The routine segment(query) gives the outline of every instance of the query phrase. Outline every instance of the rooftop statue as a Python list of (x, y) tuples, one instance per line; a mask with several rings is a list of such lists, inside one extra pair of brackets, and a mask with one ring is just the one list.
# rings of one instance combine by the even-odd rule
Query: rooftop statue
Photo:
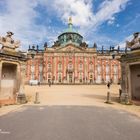
[(2, 44), (2, 49), (10, 50), (14, 50), (20, 46), (20, 41), (15, 41), (12, 39), (12, 35), (14, 35), (14, 33), (9, 31), (8, 33), (7, 31), (7, 35), (5, 37), (1, 37), (0, 35), (0, 44)]
[(140, 48), (140, 37), (139, 36), (140, 32), (137, 32), (133, 34), (134, 38), (133, 37), (132, 41), (128, 42), (130, 41), (126, 41), (126, 47), (131, 49), (134, 50), (132, 49), (136, 49)]

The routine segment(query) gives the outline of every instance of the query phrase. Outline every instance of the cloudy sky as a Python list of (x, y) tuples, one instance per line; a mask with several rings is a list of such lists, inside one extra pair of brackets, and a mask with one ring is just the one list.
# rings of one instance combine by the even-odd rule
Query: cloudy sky
[(84, 41), (88, 43), (91, 48), (95, 41), (99, 46), (105, 45), (103, 46), (108, 47), (111, 45), (115, 46), (119, 44), (124, 44), (125, 40), (129, 39), (134, 32), (140, 31), (140, 0), (0, 0), (0, 35), (4, 36), (7, 31), (11, 31), (15, 33), (14, 38), (21, 40), (22, 49), (25, 50), (28, 48), (29, 44), (38, 44), (41, 48), (44, 42), (48, 42), (49, 46), (56, 40), (58, 35), (62, 33), (67, 27), (68, 18), (71, 16), (73, 21), (74, 26), (79, 33), (84, 37)]

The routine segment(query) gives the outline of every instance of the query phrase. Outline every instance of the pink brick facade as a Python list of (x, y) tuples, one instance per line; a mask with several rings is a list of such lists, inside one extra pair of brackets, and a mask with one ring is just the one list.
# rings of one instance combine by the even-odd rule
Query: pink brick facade
[[(27, 71), (26, 75), (27, 77), (27, 81), (33, 80), (37, 80), (42, 83), (48, 83), (48, 81), (50, 81), (57, 84), (92, 84), (97, 83), (99, 84), (111, 81), (115, 83), (118, 83), (121, 77), (121, 71), (120, 62), (116, 59), (112, 59), (111, 55), (106, 53), (100, 54), (96, 51), (96, 48), (84, 49), (81, 50), (77, 47), (71, 44), (59, 49), (47, 48), (41, 52), (37, 52), (33, 59), (30, 54), (28, 54), (29, 60), (28, 58), (27, 65)], [(118, 59), (120, 56), (119, 52), (116, 56)]]

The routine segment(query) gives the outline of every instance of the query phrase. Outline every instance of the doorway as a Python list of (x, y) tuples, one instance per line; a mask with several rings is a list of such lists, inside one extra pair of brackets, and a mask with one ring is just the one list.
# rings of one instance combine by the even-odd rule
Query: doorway
[(1, 93), (2, 98), (13, 99), (14, 97), (14, 95), (18, 86), (17, 83), (18, 85), (17, 80), (17, 66), (16, 64), (8, 63), (3, 63), (2, 66), (2, 73), (1, 78), (2, 76), (1, 83), (1, 91), (2, 95)]
[(140, 100), (140, 64), (134, 64), (136, 65), (131, 65), (130, 68), (131, 78), (130, 76), (131, 90), (132, 99), (135, 100)]

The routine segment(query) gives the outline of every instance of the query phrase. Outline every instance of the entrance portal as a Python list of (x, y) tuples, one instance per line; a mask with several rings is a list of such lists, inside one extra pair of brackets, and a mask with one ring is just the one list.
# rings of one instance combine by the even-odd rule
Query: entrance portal
[(69, 73), (69, 83), (72, 83), (72, 73)]
[(140, 100), (140, 64), (138, 64), (130, 66), (131, 78), (131, 82), (130, 80), (131, 84), (132, 98), (132, 99), (136, 100)]
[(1, 83), (1, 91), (2, 95), (1, 93), (1, 98), (12, 99), (14, 98), (14, 93), (16, 92), (17, 84), (16, 86), (17, 82), (16, 84), (17, 76), (17, 65), (15, 64), (7, 63), (3, 63), (2, 66), (2, 73), (1, 78), (2, 76)]

